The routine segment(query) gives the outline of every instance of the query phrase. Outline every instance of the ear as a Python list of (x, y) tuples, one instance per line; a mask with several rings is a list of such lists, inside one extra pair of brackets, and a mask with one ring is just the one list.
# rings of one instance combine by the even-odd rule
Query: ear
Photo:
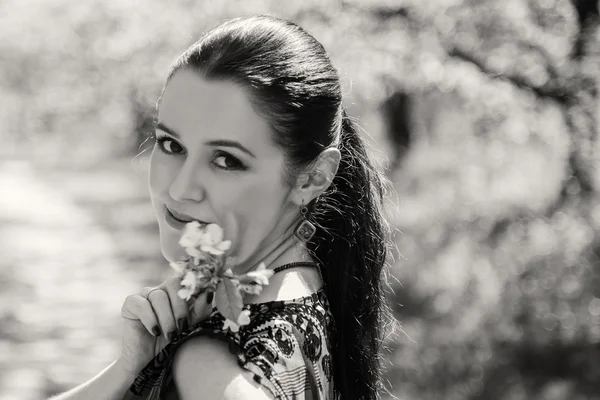
[(332, 182), (338, 170), (341, 157), (340, 151), (336, 148), (329, 148), (324, 150), (310, 166), (304, 172), (300, 174), (296, 182), (295, 189), (292, 196), (292, 202), (298, 206), (305, 205), (320, 195), (328, 189)]

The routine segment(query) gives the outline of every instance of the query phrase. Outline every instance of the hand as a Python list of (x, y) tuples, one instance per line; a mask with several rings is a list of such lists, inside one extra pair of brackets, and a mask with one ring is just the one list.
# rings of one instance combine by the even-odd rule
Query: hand
[(213, 307), (207, 302), (207, 292), (200, 293), (196, 298), (192, 297), (188, 302), (178, 297), (177, 293), (181, 287), (180, 278), (173, 276), (165, 281), (157, 287), (145, 287), (140, 292), (128, 296), (122, 307), (121, 314), (123, 318), (122, 349), (119, 361), (129, 373), (136, 375), (178, 334), (208, 317)]

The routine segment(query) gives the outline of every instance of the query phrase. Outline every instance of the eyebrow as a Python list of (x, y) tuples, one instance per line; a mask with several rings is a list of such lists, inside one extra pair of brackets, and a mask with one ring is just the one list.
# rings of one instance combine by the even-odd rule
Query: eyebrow
[[(241, 151), (255, 158), (257, 157), (253, 153), (238, 142), (233, 140), (219, 139), (221, 140), (213, 140), (205, 142), (206, 145), (212, 146), (231, 147), (236, 148)], [(156, 129), (159, 129), (169, 134), (170, 135), (180, 139), (182, 137), (178, 133), (173, 130), (165, 125), (161, 122), (156, 123)]]

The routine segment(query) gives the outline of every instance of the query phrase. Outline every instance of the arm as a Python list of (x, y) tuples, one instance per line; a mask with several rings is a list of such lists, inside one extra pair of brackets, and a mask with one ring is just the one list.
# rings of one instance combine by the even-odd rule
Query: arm
[(176, 353), (173, 363), (173, 376), (181, 400), (272, 400), (273, 398), (268, 391), (252, 379), (252, 374), (238, 366), (237, 360), (229, 351), (227, 346), (224, 342), (204, 337), (196, 337), (183, 344)]
[(122, 400), (129, 387), (133, 382), (136, 376), (126, 371), (118, 359), (90, 380), (62, 394), (50, 398), (49, 400)]

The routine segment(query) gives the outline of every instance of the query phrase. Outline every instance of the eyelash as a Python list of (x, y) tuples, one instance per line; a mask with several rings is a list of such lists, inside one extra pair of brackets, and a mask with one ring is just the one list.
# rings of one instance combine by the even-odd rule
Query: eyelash
[[(224, 151), (220, 150), (216, 150), (212, 163), (218, 168), (222, 170), (237, 171), (242, 171), (248, 168), (239, 160), (230, 154)], [(181, 153), (174, 153), (170, 152), (165, 149), (164, 144), (166, 141), (170, 141), (176, 143), (174, 140), (167, 136), (162, 136), (156, 135), (156, 142), (160, 151), (167, 155), (178, 155)], [(230, 161), (236, 166), (232, 167), (224, 167), (213, 162), (216, 159), (220, 157), (224, 157)], [(177, 144), (179, 147), (183, 147), (181, 145)]]

